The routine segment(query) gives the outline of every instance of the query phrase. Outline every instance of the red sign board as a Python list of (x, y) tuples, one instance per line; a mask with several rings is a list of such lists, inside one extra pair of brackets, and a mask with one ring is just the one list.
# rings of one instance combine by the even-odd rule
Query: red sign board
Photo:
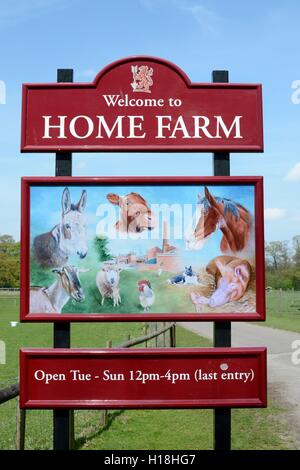
[(96, 77), (92, 83), (79, 83), (23, 84), (22, 135), (21, 152), (41, 152), (74, 151), (78, 152), (139, 151), (161, 152), (166, 151), (192, 151), (203, 152), (212, 151), (263, 152), (263, 146), (261, 85), (256, 84), (192, 83), (182, 70), (173, 64), (161, 59), (144, 56), (138, 56), (120, 60), (105, 67)]
[(138, 349), (132, 350), (108, 349), (100, 350), (62, 349), (58, 350), (44, 349), (23, 349), (20, 353), (20, 407), (25, 408), (104, 408), (108, 409), (137, 408), (199, 408), (232, 407), (266, 407), (266, 348), (208, 348), (206, 349)]

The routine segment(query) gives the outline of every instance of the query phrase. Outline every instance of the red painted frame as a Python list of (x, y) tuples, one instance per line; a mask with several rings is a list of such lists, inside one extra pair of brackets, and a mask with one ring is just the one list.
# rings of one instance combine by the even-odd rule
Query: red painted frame
[(89, 145), (88, 148), (84, 145), (75, 147), (71, 145), (67, 145), (61, 144), (59, 150), (69, 152), (141, 152), (199, 152), (201, 153), (210, 151), (219, 152), (264, 152), (263, 131), (262, 90), (262, 84), (224, 83), (206, 83), (192, 82), (182, 69), (172, 62), (156, 57), (144, 55), (137, 55), (123, 58), (105, 66), (96, 76), (93, 82), (81, 83), (27, 83), (22, 85), (21, 145), (20, 149), (22, 153), (31, 152), (37, 152), (41, 153), (58, 151), (57, 145), (26, 145), (27, 102), (27, 93), (29, 89), (89, 89), (96, 88), (101, 78), (113, 69), (123, 64), (133, 62), (150, 61), (154, 63), (161, 64), (169, 68), (182, 79), (188, 89), (207, 88), (236, 89), (257, 89), (257, 120), (259, 124), (258, 145), (244, 145), (240, 144), (232, 145), (223, 145), (216, 149), (211, 145), (195, 146), (178, 145), (171, 148), (161, 145), (142, 145), (137, 146), (127, 145), (104, 145), (93, 146)]
[[(255, 348), (172, 348), (150, 349), (104, 349), (100, 350), (86, 349), (20, 349), (20, 407), (30, 409), (45, 408), (90, 409), (151, 409), (186, 408), (247, 407), (255, 407), (259, 408), (267, 406), (267, 351), (265, 347)], [(115, 363), (121, 357), (145, 358), (160, 357), (162, 362), (165, 358), (184, 358), (188, 364), (191, 357), (208, 358), (219, 358), (223, 360), (239, 357), (257, 357), (259, 366), (259, 393), (257, 398), (236, 398), (206, 399), (202, 398), (196, 399), (175, 399), (145, 400), (141, 393), (141, 399), (105, 400), (88, 400), (83, 398), (79, 400), (29, 400), (27, 392), (30, 387), (27, 375), (27, 364), (30, 357), (36, 357), (47, 358), (51, 357), (80, 358), (113, 358)]]
[[(264, 321), (266, 313), (265, 300), (265, 272), (264, 249), (263, 194), (263, 177), (252, 176), (240, 177), (233, 176), (219, 177), (206, 177), (23, 177), (21, 191), (21, 262), (20, 285), (20, 321), (40, 321), (44, 322), (69, 321), (112, 321), (117, 322), (140, 321), (215, 321)], [(136, 185), (172, 185), (176, 184), (189, 185), (199, 184), (216, 185), (253, 185), (255, 189), (255, 242), (256, 264), (256, 301), (257, 311), (253, 313), (227, 313), (205, 314), (190, 313), (184, 314), (180, 313), (174, 314), (145, 313), (139, 314), (30, 314), (29, 309), (30, 273), (30, 186), (83, 185)]]

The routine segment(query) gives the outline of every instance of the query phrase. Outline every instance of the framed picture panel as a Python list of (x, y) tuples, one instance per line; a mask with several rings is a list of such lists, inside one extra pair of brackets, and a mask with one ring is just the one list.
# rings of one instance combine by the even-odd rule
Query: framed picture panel
[(222, 321), (265, 320), (265, 313), (263, 197), (263, 177), (39, 177), (26, 177), (22, 179), (21, 262), (21, 321), (28, 321)]

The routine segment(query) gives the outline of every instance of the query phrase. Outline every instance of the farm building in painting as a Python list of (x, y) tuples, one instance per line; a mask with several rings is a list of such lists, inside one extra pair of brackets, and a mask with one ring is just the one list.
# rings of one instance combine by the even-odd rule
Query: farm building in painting
[(177, 273), (181, 268), (181, 262), (178, 248), (169, 244), (168, 226), (166, 221), (164, 221), (163, 232), (163, 240), (161, 248), (157, 246), (150, 248), (143, 257), (138, 256), (134, 253), (129, 253), (126, 255), (122, 255), (118, 257), (119, 264), (131, 265), (136, 267), (142, 271), (153, 270), (160, 270)]

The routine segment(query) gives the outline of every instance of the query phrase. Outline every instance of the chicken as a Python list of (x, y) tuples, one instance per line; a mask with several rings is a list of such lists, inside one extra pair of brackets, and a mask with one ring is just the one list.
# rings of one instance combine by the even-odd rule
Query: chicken
[(152, 306), (155, 300), (155, 295), (148, 280), (142, 280), (138, 282), (139, 296), (140, 303), (143, 308), (144, 308), (144, 312), (148, 312), (150, 307)]

